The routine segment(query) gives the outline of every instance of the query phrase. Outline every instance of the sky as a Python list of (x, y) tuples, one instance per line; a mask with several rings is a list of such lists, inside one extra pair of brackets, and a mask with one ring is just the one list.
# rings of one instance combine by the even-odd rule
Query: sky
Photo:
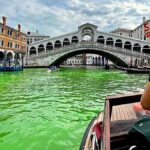
[[(109, 32), (119, 27), (124, 28), (133, 29), (142, 23), (142, 19), (144, 15), (148, 19), (150, 19), (150, 10), (149, 8), (150, 4), (150, 0), (0, 0), (0, 17), (5, 16), (7, 17), (7, 25), (13, 27), (17, 29), (17, 24), (22, 24), (22, 31), (25, 32), (29, 31), (33, 32), (37, 31), (42, 34), (52, 36), (50, 37), (57, 36), (73, 32), (78, 30), (78, 26), (88, 22), (97, 25), (99, 31)], [(2, 18), (1, 21), (2, 23)]]

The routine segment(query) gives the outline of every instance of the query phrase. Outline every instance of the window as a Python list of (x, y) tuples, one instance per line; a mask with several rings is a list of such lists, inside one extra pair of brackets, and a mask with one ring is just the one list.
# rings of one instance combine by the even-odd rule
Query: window
[(10, 32), (10, 36), (12, 36), (12, 29)]
[(4, 46), (4, 41), (2, 39), (1, 44), (1, 46)]
[(1, 31), (2, 35), (4, 33), (4, 29), (2, 27)]
[(7, 33), (8, 33), (9, 36), (10, 32), (9, 29)]
[(12, 48), (12, 43), (10, 43), (10, 47)]
[(15, 44), (15, 48), (17, 48), (17, 44)]
[(30, 43), (32, 43), (32, 38), (30, 38)]

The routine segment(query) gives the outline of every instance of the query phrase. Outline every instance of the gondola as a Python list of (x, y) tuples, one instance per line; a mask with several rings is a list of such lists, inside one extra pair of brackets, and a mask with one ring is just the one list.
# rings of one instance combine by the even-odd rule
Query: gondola
[(116, 68), (120, 70), (126, 71), (127, 68), (115, 65), (115, 69)]
[(50, 72), (51, 74), (51, 72), (59, 70), (58, 67), (54, 66), (50, 66), (47, 71), (48, 72)]
[(22, 71), (23, 69), (23, 67), (18, 66), (15, 66), (11, 67), (0, 67), (0, 71), (4, 72), (3, 71), (9, 72), (10, 70), (10, 72), (13, 71)]
[(150, 71), (149, 69), (146, 69), (142, 68), (144, 69), (140, 69), (136, 68), (138, 69), (134, 68), (127, 68), (126, 71), (126, 73), (132, 74), (133, 72), (133, 74), (137, 73), (142, 74), (148, 74)]

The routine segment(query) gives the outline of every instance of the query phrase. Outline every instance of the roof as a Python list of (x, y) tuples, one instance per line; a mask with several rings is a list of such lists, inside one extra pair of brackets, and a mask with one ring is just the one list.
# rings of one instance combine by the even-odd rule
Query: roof
[(50, 36), (38, 33), (39, 32), (32, 32), (28, 31), (27, 33), (27, 37), (28, 36), (32, 37), (30, 36), (39, 37), (50, 37)]
[(112, 31), (111, 32), (111, 33), (120, 32), (128, 32), (128, 33), (132, 32), (132, 30), (124, 28), (118, 28)]
[(85, 24), (79, 26), (78, 28), (81, 28), (85, 26), (91, 26), (95, 28), (97, 28), (97, 26), (93, 24), (89, 23), (85, 23)]

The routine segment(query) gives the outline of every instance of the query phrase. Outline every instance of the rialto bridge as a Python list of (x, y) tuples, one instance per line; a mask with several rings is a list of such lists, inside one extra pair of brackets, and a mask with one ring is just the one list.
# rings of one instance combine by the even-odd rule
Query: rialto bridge
[(97, 26), (88, 23), (82, 25), (78, 27), (78, 31), (67, 34), (61, 36), (50, 38), (32, 43), (28, 47), (28, 52), (26, 58), (26, 65), (33, 66), (41, 66), (58, 65), (62, 62), (68, 58), (69, 58), (78, 54), (87, 53), (98, 54), (105, 57), (110, 60), (114, 63), (119, 66), (128, 66), (131, 61), (142, 62), (148, 62), (149, 64), (150, 56), (150, 42), (137, 39), (133, 38), (110, 33), (101, 32), (97, 30)]

